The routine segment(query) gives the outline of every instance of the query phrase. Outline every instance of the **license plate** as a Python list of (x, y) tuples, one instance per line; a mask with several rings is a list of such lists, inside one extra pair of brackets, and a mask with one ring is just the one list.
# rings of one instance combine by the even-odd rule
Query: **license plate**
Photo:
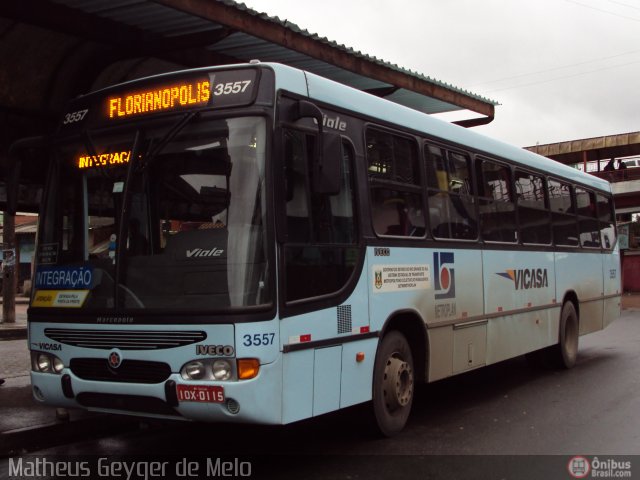
[(177, 385), (177, 392), (178, 400), (182, 402), (193, 402), (216, 403), (220, 403), (224, 402), (224, 388), (220, 386), (183, 385)]

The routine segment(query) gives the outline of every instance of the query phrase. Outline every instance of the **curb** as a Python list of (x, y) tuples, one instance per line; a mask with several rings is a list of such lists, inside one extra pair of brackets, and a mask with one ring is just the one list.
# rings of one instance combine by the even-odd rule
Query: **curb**
[(139, 429), (140, 420), (133, 417), (119, 416), (104, 414), (99, 414), (93, 417), (64, 422), (12, 430), (2, 433), (3, 445), (0, 451), (0, 458), (23, 454), (42, 449), (95, 438)]
[(28, 336), (27, 331), (27, 327), (5, 327), (4, 328), (0, 327), (0, 340), (12, 340), (27, 339)]

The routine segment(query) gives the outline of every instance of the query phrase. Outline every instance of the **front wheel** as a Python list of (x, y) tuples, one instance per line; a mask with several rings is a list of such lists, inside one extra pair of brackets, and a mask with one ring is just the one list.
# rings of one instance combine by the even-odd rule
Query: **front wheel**
[(388, 437), (394, 436), (403, 429), (409, 416), (413, 400), (414, 388), (414, 377), (413, 358), (411, 349), (404, 335), (396, 331), (391, 331), (382, 340), (376, 357), (373, 382), (373, 411), (378, 429), (382, 434)]

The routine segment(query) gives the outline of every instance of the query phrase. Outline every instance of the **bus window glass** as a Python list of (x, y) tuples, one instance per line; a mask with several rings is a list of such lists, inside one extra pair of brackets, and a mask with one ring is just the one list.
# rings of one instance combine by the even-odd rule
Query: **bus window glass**
[(419, 173), (417, 147), (413, 140), (388, 133), (372, 129), (367, 132), (367, 154), (370, 185), (373, 227), (376, 233), (383, 236), (424, 237), (426, 228), (425, 223)]
[(373, 212), (373, 224), (375, 232), (381, 235), (390, 236), (424, 237), (425, 225), (422, 213), (422, 204), (420, 195), (410, 193), (398, 190), (394, 190), (372, 185), (371, 190), (371, 196)]
[(594, 193), (581, 188), (576, 188), (576, 200), (578, 216), (578, 222), (581, 246), (589, 248), (600, 248), (600, 228), (597, 215), (596, 202)]
[(286, 302), (315, 298), (337, 292), (347, 283), (357, 262), (358, 257), (356, 224), (354, 217), (354, 193), (352, 173), (353, 154), (350, 149), (343, 145), (343, 162), (341, 170), (341, 189), (338, 195), (331, 196), (313, 193), (310, 186), (311, 162), (313, 158), (315, 136), (299, 131), (287, 130), (284, 134), (285, 158), (285, 204), (287, 238), (284, 250), (286, 269), (284, 274)]
[(285, 135), (285, 143), (286, 173), (285, 177), (287, 236), (289, 241), (296, 242), (308, 242), (311, 238), (311, 220), (309, 206), (309, 188), (306, 162), (307, 156), (307, 144), (311, 149), (315, 138), (311, 135), (305, 135), (301, 133), (288, 131)]
[(511, 173), (509, 168), (491, 161), (482, 160), (477, 162), (479, 189), (479, 207), (482, 232), (483, 239), (487, 241), (516, 243), (517, 239), (514, 199), (511, 182)]
[(429, 217), (432, 235), (436, 238), (473, 240), (477, 238), (477, 219), (473, 193), (471, 173), (471, 163), (469, 157), (465, 155), (448, 151), (435, 146), (429, 146), (425, 151), (425, 161), (427, 174)]
[(552, 222), (553, 238), (556, 245), (571, 246), (578, 246), (578, 241), (577, 225), (575, 213), (575, 207), (572, 194), (572, 187), (568, 184), (551, 179), (548, 183), (549, 198), (552, 215)]
[(598, 211), (598, 215), (600, 222), (600, 229), (602, 248), (611, 249), (614, 247), (616, 239), (616, 232), (614, 220), (612, 199), (601, 194), (596, 195)]
[(549, 217), (549, 211), (547, 210), (545, 198), (545, 184), (544, 179), (540, 176), (520, 171), (516, 171), (515, 178), (515, 182), (518, 210), (518, 216), (521, 240), (525, 244), (541, 244), (548, 245), (551, 241), (551, 235)]
[[(242, 117), (224, 120), (195, 119), (176, 131), (171, 123), (139, 125), (138, 155), (131, 159), (134, 131), (126, 136), (96, 135), (90, 143), (81, 142), (61, 146), (55, 174), (46, 205), (48, 220), (41, 230), (40, 244), (54, 252), (47, 257), (48, 265), (37, 265), (43, 279), (49, 271), (84, 272), (89, 281), (76, 296), (84, 308), (158, 309), (179, 311), (211, 311), (270, 304), (267, 269), (264, 179), (265, 139), (265, 122), (263, 118)], [(126, 207), (125, 225), (120, 225), (121, 213)], [(95, 155), (86, 153), (95, 149)]]
[(367, 153), (369, 168), (369, 178), (377, 179), (413, 185), (419, 185), (419, 171), (417, 159), (417, 151), (415, 142), (407, 138), (376, 130), (368, 130), (367, 135)]

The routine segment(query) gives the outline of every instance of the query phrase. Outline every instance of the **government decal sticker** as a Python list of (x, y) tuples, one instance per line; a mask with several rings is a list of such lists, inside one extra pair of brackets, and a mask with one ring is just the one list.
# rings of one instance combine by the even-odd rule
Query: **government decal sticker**
[(421, 290), (427, 290), (431, 288), (430, 271), (430, 266), (427, 264), (421, 265), (418, 264), (414, 265), (373, 265), (374, 292), (391, 292)]

